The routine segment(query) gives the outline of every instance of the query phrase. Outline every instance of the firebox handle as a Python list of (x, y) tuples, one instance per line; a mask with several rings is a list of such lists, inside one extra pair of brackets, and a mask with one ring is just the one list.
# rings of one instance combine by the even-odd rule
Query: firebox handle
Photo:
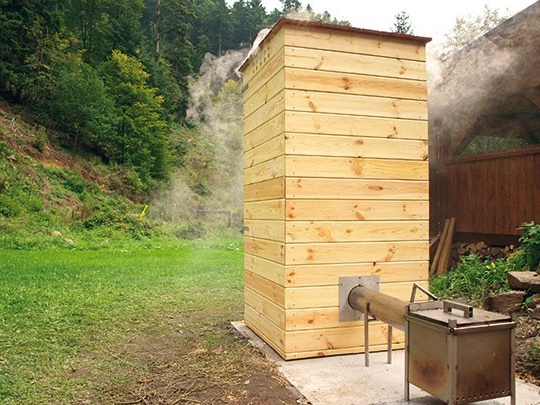
[(446, 314), (452, 311), (452, 309), (456, 309), (462, 311), (463, 311), (463, 317), (465, 318), (469, 318), (473, 317), (473, 307), (459, 302), (446, 300), (444, 301), (443, 302), (443, 310)]
[(436, 296), (424, 287), (421, 285), (417, 283), (413, 283), (413, 287), (412, 289), (410, 303), (415, 303), (416, 291), (418, 289), (435, 301), (438, 301), (438, 297)]

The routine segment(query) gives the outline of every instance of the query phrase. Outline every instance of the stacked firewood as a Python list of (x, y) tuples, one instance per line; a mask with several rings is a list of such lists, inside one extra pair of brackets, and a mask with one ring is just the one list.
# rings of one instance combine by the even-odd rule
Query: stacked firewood
[(500, 246), (491, 246), (481, 241), (474, 243), (465, 243), (461, 242), (457, 243), (453, 243), (451, 252), (450, 263), (450, 268), (455, 267), (458, 263), (460, 257), (472, 254), (476, 254), (481, 258), (490, 258), (497, 259), (504, 258), (516, 250), (518, 246), (511, 245), (502, 247)]

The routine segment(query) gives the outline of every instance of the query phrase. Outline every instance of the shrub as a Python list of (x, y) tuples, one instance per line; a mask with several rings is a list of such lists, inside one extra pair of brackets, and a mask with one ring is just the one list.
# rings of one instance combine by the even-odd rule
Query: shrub
[(534, 271), (540, 269), (540, 224), (537, 224), (533, 221), (526, 223), (524, 223), (517, 229), (522, 230), (523, 234), (519, 239), (520, 245), (520, 253), (522, 256), (523, 261), (527, 268)]
[(432, 292), (439, 297), (450, 298), (463, 298), (467, 300), (472, 304), (481, 306), (486, 298), (509, 289), (506, 274), (509, 270), (507, 262), (503, 259), (492, 260), (490, 259), (482, 259), (474, 254), (463, 257), (457, 267), (442, 275), (432, 277), (430, 281), (430, 287)]

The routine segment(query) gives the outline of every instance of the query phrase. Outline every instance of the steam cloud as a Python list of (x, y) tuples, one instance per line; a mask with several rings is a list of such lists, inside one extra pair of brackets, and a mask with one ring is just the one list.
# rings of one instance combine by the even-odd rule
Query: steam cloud
[(186, 119), (198, 129), (192, 133), (201, 139), (188, 139), (188, 142), (195, 142), (205, 146), (204, 155), (199, 158), (205, 162), (190, 162), (186, 163), (201, 165), (204, 169), (204, 178), (199, 179), (208, 189), (208, 194), (194, 192), (193, 179), (189, 182), (192, 186), (188, 186), (187, 174), (180, 171), (173, 177), (169, 189), (158, 194), (153, 203), (162, 218), (166, 220), (188, 220), (196, 218), (198, 210), (222, 210), (231, 211), (235, 225), (240, 223), (243, 210), (242, 160), (243, 138), (242, 103), (241, 86), (236, 69), (247, 54), (247, 49), (229, 51), (219, 57), (206, 53), (198, 78), (189, 78), (188, 84), (190, 95)]

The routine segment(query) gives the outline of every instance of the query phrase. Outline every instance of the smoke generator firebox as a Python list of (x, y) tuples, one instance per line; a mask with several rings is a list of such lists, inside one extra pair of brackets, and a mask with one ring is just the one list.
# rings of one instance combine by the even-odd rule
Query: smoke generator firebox
[[(461, 302), (451, 301), (440, 301), (430, 293), (418, 285), (414, 285), (410, 304), (377, 291), (378, 287), (378, 277), (342, 277), (340, 284), (340, 308), (342, 320), (348, 320), (355, 316), (363, 318), (366, 325), (370, 318), (389, 324), (388, 354), (391, 363), (391, 335), (393, 327), (405, 332), (405, 400), (409, 400), (409, 387), (411, 383), (450, 405), (459, 405), (496, 398), (510, 396), (512, 405), (515, 405), (515, 374), (514, 335), (515, 323), (507, 316), (478, 309)], [(418, 288), (436, 300), (435, 301), (413, 302)], [(366, 333), (366, 365), (369, 365), (369, 337)]]

